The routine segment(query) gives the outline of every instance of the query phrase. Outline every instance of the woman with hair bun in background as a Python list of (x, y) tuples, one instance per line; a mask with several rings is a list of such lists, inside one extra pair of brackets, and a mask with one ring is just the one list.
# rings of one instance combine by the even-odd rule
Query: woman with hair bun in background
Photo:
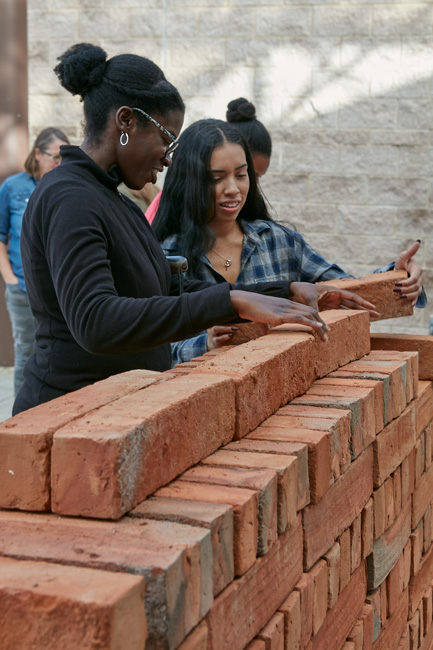
[(23, 368), (33, 349), (34, 335), (33, 318), (29, 304), (25, 284), (20, 249), (21, 226), (24, 212), (30, 197), (43, 175), (60, 164), (60, 146), (69, 143), (67, 136), (59, 129), (52, 127), (47, 127), (38, 134), (24, 164), (25, 171), (8, 177), (0, 187), (0, 272), (5, 283), (5, 299), (11, 322), (14, 345), (14, 391), (15, 397), (23, 381)]
[[(290, 283), (285, 281), (250, 285), (216, 284), (194, 280), (186, 281), (180, 296), (178, 276), (171, 274), (170, 266), (142, 211), (117, 190), (120, 182), (137, 191), (149, 182), (155, 183), (158, 172), (169, 166), (184, 119), (184, 104), (178, 90), (167, 81), (159, 67), (149, 59), (131, 54), (122, 54), (109, 59), (102, 47), (80, 42), (60, 55), (55, 71), (63, 87), (83, 100), (85, 123), (85, 138), (81, 146), (65, 146), (61, 148), (62, 163), (42, 179), (29, 201), (23, 220), (21, 249), (29, 301), (36, 324), (35, 348), (24, 370), (25, 381), (15, 401), (14, 414), (115, 374), (138, 368), (163, 371), (171, 367), (170, 342), (192, 336), (213, 325), (247, 320), (275, 324), (293, 322), (309, 325), (325, 341), (327, 327), (318, 315), (317, 304), (311, 306), (289, 300)], [(322, 293), (308, 285), (308, 296), (311, 302)]]
[(272, 153), (272, 139), (266, 127), (257, 119), (255, 106), (246, 99), (242, 97), (229, 102), (226, 113), (226, 121), (234, 125), (243, 135), (249, 146), (257, 179), (266, 174), (269, 166)]

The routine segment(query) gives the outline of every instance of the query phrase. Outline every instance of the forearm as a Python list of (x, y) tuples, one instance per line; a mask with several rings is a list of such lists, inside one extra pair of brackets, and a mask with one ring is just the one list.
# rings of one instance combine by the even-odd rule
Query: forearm
[(17, 284), (17, 279), (12, 269), (9, 258), (8, 250), (6, 245), (2, 242), (0, 242), (0, 274), (2, 275), (3, 279), (6, 284)]

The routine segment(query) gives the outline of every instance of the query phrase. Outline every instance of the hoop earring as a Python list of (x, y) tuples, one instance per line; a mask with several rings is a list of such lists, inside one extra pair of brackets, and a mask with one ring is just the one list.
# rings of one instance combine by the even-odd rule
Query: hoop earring
[[(129, 140), (129, 134), (122, 131), (121, 134), (120, 139), (120, 143), (122, 146), (126, 146), (127, 145)], [(126, 139), (126, 141), (124, 143), (123, 140), (124, 136)]]

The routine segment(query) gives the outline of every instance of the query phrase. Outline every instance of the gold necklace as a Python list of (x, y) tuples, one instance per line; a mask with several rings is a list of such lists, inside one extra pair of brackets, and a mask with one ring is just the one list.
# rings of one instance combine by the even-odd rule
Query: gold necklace
[[(233, 261), (229, 258), (227, 258), (219, 253), (213, 248), (211, 251), (218, 255), (218, 256), (224, 260), (224, 266), (226, 270), (227, 271), (229, 267), (233, 264)], [(232, 245), (232, 251), (235, 246), (236, 242), (236, 237)]]

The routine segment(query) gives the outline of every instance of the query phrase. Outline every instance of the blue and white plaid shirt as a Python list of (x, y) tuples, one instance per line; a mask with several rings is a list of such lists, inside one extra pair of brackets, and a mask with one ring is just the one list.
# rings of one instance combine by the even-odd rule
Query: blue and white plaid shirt
[[(328, 262), (306, 242), (300, 234), (272, 221), (257, 220), (253, 222), (241, 221), (244, 233), (240, 272), (236, 282), (250, 284), (283, 280), (291, 282), (297, 281), (308, 282), (330, 281), (338, 278), (351, 277), (338, 266)], [(172, 344), (173, 364), (187, 361), (203, 354), (207, 351), (207, 333), (203, 332), (197, 336)], [(193, 279), (216, 283), (226, 282), (223, 276), (213, 268), (206, 255), (201, 256), (202, 265)], [(173, 234), (161, 244), (166, 255), (184, 255), (183, 251), (179, 249), (179, 236)], [(424, 291), (418, 299), (417, 307), (424, 307), (427, 301)], [(374, 272), (385, 272), (394, 268), (394, 261), (388, 265)], [(191, 277), (189, 270), (185, 277)]]

